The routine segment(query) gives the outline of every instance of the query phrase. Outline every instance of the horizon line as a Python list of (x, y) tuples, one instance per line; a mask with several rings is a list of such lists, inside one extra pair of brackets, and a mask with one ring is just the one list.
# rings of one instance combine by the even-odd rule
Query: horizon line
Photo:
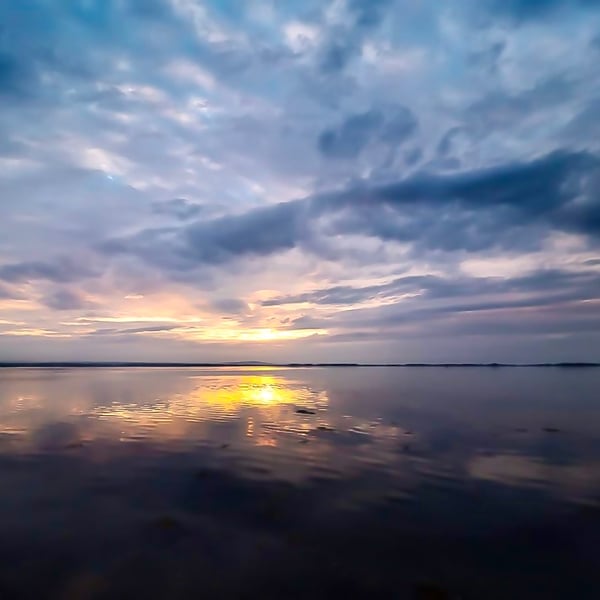
[(263, 367), (286, 368), (333, 367), (394, 367), (398, 368), (421, 367), (486, 367), (490, 368), (523, 367), (600, 367), (600, 362), (569, 361), (529, 363), (502, 363), (494, 362), (476, 363), (472, 362), (456, 363), (439, 362), (433, 363), (418, 362), (414, 363), (367, 363), (345, 362), (298, 362), (280, 363), (257, 361), (190, 362), (143, 361), (0, 361), (0, 368), (95, 368), (128, 367), (178, 368), (221, 367)]

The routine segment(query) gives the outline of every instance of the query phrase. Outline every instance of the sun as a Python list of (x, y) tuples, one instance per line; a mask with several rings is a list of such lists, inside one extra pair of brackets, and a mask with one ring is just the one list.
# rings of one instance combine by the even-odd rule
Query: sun
[(269, 386), (264, 386), (257, 391), (257, 396), (260, 401), (266, 404), (272, 403), (275, 398), (275, 393), (273, 389)]
[(275, 339), (278, 337), (277, 332), (276, 332), (269, 328), (264, 328), (266, 329), (260, 329), (257, 333), (257, 338), (261, 340), (265, 340), (266, 341)]

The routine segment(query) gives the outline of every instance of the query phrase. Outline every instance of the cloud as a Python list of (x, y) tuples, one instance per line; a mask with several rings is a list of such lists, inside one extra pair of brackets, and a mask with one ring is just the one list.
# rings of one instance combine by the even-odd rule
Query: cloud
[(203, 205), (186, 200), (182, 198), (177, 198), (169, 200), (156, 202), (153, 206), (153, 211), (159, 215), (173, 216), (181, 220), (187, 220), (197, 216), (204, 211)]
[(385, 116), (379, 109), (349, 116), (339, 126), (325, 129), (318, 137), (318, 147), (322, 154), (331, 158), (351, 159), (357, 157), (371, 141), (378, 140), (392, 144), (399, 145), (411, 136), (417, 130), (417, 120), (409, 108), (400, 105), (395, 107)]
[(453, 151), (457, 139), (465, 134), (464, 127), (454, 126), (445, 133), (440, 140), (437, 147), (436, 152), (439, 156), (444, 157), (455, 154)]
[[(599, 332), (600, 303), (589, 301), (597, 299), (600, 280), (596, 275), (593, 287), (575, 292), (568, 291), (563, 293), (557, 290), (549, 296), (538, 293), (517, 299), (506, 293), (493, 299), (485, 295), (486, 282), (482, 283), (479, 298), (469, 299), (470, 285), (465, 286), (462, 295), (442, 297), (431, 296), (427, 294), (378, 307), (362, 307), (349, 308), (326, 317), (303, 316), (293, 321), (290, 327), (300, 329), (313, 329), (326, 328), (334, 332), (330, 341), (341, 341), (338, 335), (352, 336), (358, 332), (361, 339), (379, 340), (401, 335), (404, 339), (411, 338), (482, 336), (542, 336), (580, 332)], [(504, 289), (509, 289), (512, 283), (508, 282)]]
[(6, 286), (0, 283), (0, 299), (19, 299), (24, 298), (22, 294), (8, 286)]
[(19, 62), (12, 55), (5, 53), (0, 53), (0, 95), (5, 96), (13, 95), (18, 96), (22, 95), (23, 89), (23, 84), (22, 80), (25, 74), (21, 70)]
[(574, 141), (580, 140), (588, 135), (596, 135), (600, 134), (600, 125), (597, 118), (600, 111), (600, 98), (592, 100), (577, 113), (565, 127), (565, 133), (567, 137)]
[(86, 335), (93, 336), (124, 336), (148, 333), (156, 333), (172, 331), (181, 327), (177, 325), (157, 325), (153, 326), (149, 326), (130, 328), (107, 328), (97, 329)]
[(439, 206), (447, 203), (458, 202), (465, 206), (477, 208), (484, 208), (492, 206), (514, 206), (526, 212), (536, 213), (550, 211), (571, 198), (567, 194), (576, 191), (563, 188), (570, 178), (578, 179), (598, 168), (598, 158), (581, 153), (555, 152), (527, 162), (504, 164), (493, 168), (469, 171), (453, 175), (435, 175), (421, 174), (409, 180), (385, 186), (375, 192), (377, 198), (388, 204), (417, 205), (424, 202)]
[[(420, 304), (424, 300), (442, 300), (462, 298), (461, 302), (451, 309), (461, 312), (471, 312), (501, 308), (542, 306), (570, 301), (590, 300), (600, 296), (600, 272), (574, 272), (555, 270), (541, 270), (522, 276), (509, 278), (499, 277), (478, 277), (456, 276), (451, 278), (431, 275), (399, 277), (388, 283), (368, 286), (335, 286), (294, 295), (281, 296), (262, 301), (263, 306), (277, 306), (290, 304), (305, 303), (321, 305), (353, 305), (377, 298), (381, 300), (391, 299), (405, 306), (413, 302)], [(491, 297), (497, 299), (481, 301), (481, 297)], [(412, 298), (397, 300), (399, 296), (411, 296)], [(518, 300), (513, 299), (515, 294), (522, 295)], [(463, 299), (474, 299), (470, 303)]]
[(496, 90), (481, 97), (471, 104), (467, 109), (469, 119), (477, 129), (481, 130), (493, 126), (504, 126), (529, 119), (535, 114), (539, 118), (540, 113), (562, 107), (578, 93), (578, 83), (565, 74), (561, 74), (536, 81), (533, 86), (514, 92), (500, 91)]
[(381, 136), (384, 141), (396, 144), (403, 142), (414, 134), (419, 126), (416, 118), (410, 109), (406, 106), (398, 105), (392, 110), (383, 126)]
[(349, 0), (348, 5), (349, 11), (355, 18), (355, 26), (365, 28), (371, 28), (379, 25), (385, 16), (385, 11), (391, 4), (391, 0), (373, 0), (366, 2), (363, 0)]
[(600, 173), (598, 158), (585, 153), (556, 152), (524, 163), (510, 163), (496, 167), (443, 176), (422, 173), (396, 183), (371, 187), (364, 183), (339, 193), (308, 198), (255, 209), (242, 214), (195, 222), (179, 228), (149, 229), (132, 237), (108, 241), (102, 247), (105, 252), (134, 254), (151, 263), (174, 270), (192, 269), (203, 264), (216, 265), (246, 256), (268, 256), (298, 247), (318, 254), (322, 247), (316, 240), (321, 236), (357, 234), (392, 242), (413, 243), (419, 251), (474, 252), (492, 248), (535, 250), (552, 231), (561, 231), (585, 235), (595, 241), (600, 227), (600, 200), (595, 183)]
[(285, 203), (262, 209), (257, 209), (240, 216), (227, 216), (204, 223), (198, 223), (191, 226), (185, 231), (185, 238), (192, 257), (201, 262), (221, 262), (235, 256), (249, 254), (266, 255), (293, 247), (297, 239), (305, 235), (303, 218), (298, 203)]
[(241, 314), (247, 311), (248, 307), (247, 303), (242, 300), (235, 298), (221, 298), (213, 301), (213, 307), (219, 311), (223, 312), (227, 314)]
[[(527, 347), (527, 341), (553, 331), (554, 349), (600, 348), (599, 340), (578, 344), (599, 293), (594, 273), (600, 227), (600, 151), (597, 120), (600, 80), (597, 62), (598, 1), (589, 0), (487, 1), (450, 8), (430, 2), (358, 1), (246, 4), (236, 12), (213, 0), (115, 0), (67, 3), (28, 0), (24, 3), (0, 3), (0, 186), (4, 192), (0, 208), (0, 292), (5, 322), (26, 323), (34, 344), (36, 331), (78, 339), (83, 321), (59, 318), (58, 310), (136, 320), (144, 315), (170, 327), (173, 319), (203, 319), (215, 326), (284, 329), (291, 326), (327, 330), (331, 340), (327, 353), (340, 353), (346, 338), (346, 357), (373, 339), (372, 353), (418, 352), (436, 338), (436, 347), (493, 354), (504, 342), (503, 327), (515, 337), (526, 320), (515, 353)], [(80, 346), (95, 357), (101, 346), (116, 354), (166, 352), (166, 346), (147, 349), (134, 327), (85, 337)], [(168, 351), (209, 352), (182, 332), (172, 335)], [(460, 337), (489, 331), (489, 350), (464, 343)], [(289, 343), (289, 352), (308, 352), (309, 340)], [(15, 339), (0, 352), (14, 353)], [(218, 350), (235, 360), (236, 349)], [(552, 352), (538, 342), (540, 356)], [(321, 332), (311, 351), (328, 336)], [(490, 277), (507, 268), (509, 277)]]
[(344, 39), (345, 35), (342, 30), (334, 37), (338, 39), (331, 39), (324, 50), (321, 62), (321, 70), (326, 74), (334, 74), (343, 70), (349, 62), (353, 55), (357, 53), (357, 44), (349, 38)]
[(411, 291), (417, 291), (433, 278), (426, 276), (409, 276), (396, 279), (390, 283), (360, 287), (356, 286), (335, 286), (295, 295), (282, 296), (262, 301), (262, 306), (277, 306), (289, 304), (306, 303), (328, 305), (336, 305), (340, 304), (351, 305), (380, 295), (385, 296)]
[(33, 280), (46, 280), (58, 283), (66, 283), (79, 280), (83, 278), (91, 277), (96, 274), (89, 266), (77, 263), (69, 259), (59, 259), (54, 262), (34, 261), (30, 261), (0, 265), (0, 279), (11, 283), (32, 281)]
[(575, 5), (580, 8), (593, 8), (600, 7), (598, 0), (492, 0), (488, 5), (495, 14), (509, 17), (518, 21), (525, 21), (548, 16), (558, 9), (563, 8), (571, 8)]
[(348, 15), (345, 22), (332, 29), (323, 46), (320, 67), (325, 74), (334, 75), (344, 70), (353, 58), (358, 55), (364, 40), (376, 28), (380, 25), (386, 14), (386, 9), (391, 4), (391, 0), (371, 0), (371, 2), (365, 2), (361, 0), (350, 0), (347, 4)]
[(310, 235), (305, 231), (306, 221), (302, 215), (303, 204), (296, 202), (290, 202), (253, 210), (238, 216), (227, 216), (205, 221), (197, 221), (181, 228), (166, 228), (145, 230), (129, 238), (107, 240), (98, 248), (103, 252), (114, 255), (133, 253), (149, 262), (174, 270), (187, 270), (203, 264), (216, 265), (247, 255), (265, 256), (294, 247), (299, 240)]
[(85, 299), (77, 292), (67, 289), (59, 289), (47, 295), (42, 300), (42, 304), (49, 308), (60, 311), (73, 310), (79, 310), (92, 307), (93, 303)]
[(318, 145), (321, 152), (327, 156), (339, 158), (352, 158), (358, 155), (368, 143), (373, 134), (381, 127), (383, 120), (381, 114), (375, 111), (370, 111), (365, 113), (354, 115), (345, 120), (338, 128), (328, 129), (321, 133), (318, 140)]

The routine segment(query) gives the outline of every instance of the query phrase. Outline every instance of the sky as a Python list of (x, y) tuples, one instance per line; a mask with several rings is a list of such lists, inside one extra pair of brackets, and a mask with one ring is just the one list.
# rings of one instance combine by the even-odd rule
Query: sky
[(0, 360), (58, 360), (352, 362), (521, 362), (600, 361), (600, 1), (592, 0), (243, 0), (6, 0), (0, 3)]

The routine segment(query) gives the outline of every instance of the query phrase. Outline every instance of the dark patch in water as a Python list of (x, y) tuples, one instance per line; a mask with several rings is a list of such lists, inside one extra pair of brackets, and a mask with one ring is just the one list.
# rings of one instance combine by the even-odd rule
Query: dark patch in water
[(450, 600), (451, 596), (446, 590), (439, 586), (433, 584), (425, 583), (421, 583), (416, 586), (415, 595), (415, 600)]

